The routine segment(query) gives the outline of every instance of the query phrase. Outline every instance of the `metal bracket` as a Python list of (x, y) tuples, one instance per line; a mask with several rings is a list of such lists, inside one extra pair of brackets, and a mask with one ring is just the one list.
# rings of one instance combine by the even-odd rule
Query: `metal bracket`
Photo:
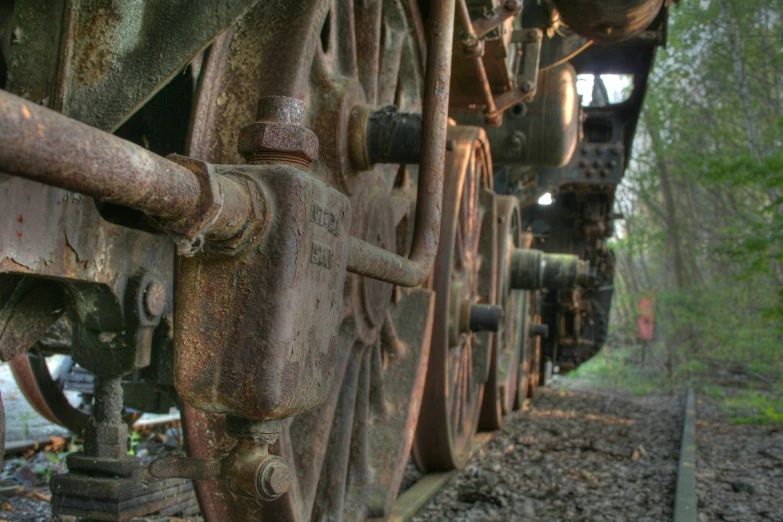
[(523, 31), (515, 31), (512, 37), (512, 42), (522, 43), (522, 55), (518, 62), (517, 73), (515, 80), (515, 88), (495, 98), (496, 109), (495, 114), (501, 113), (518, 102), (528, 99), (532, 99), (535, 95), (538, 81), (540, 60), (543, 36), (542, 29), (531, 29)]

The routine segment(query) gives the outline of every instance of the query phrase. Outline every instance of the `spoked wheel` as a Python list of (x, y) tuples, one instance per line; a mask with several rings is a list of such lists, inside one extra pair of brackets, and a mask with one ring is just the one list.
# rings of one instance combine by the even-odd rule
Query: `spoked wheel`
[(453, 152), (447, 152), (439, 249), (430, 283), (436, 294), (436, 306), (429, 366), (419, 422), (414, 445), (414, 460), (423, 471), (456, 469), (463, 467), (470, 455), (473, 439), (477, 430), (483, 391), (488, 372), (492, 335), (486, 332), (472, 333), (467, 325), (470, 306), (481, 303), (494, 304), (496, 275), (494, 254), (496, 245), (494, 214), (494, 194), (491, 190), (491, 163), (489, 147), (483, 130), (472, 127), (451, 127), (448, 138), (456, 142)]
[(497, 196), (498, 273), (497, 300), (503, 311), (503, 322), (499, 331), (493, 336), (492, 353), (489, 376), (485, 389), (480, 421), (480, 428), (488, 430), (495, 430), (501, 428), (507, 415), (511, 412), (517, 399), (518, 390), (528, 390), (527, 374), (520, 363), (526, 359), (522, 349), (525, 347), (524, 336), (526, 332), (527, 292), (511, 288), (509, 279), (510, 259), (514, 249), (520, 247), (521, 220), (518, 199), (512, 196)]
[[(65, 384), (69, 375), (80, 370), (70, 356), (64, 355), (52, 373), (47, 363), (47, 354), (51, 354), (43, 340), (34, 345), (30, 352), (20, 354), (10, 361), (9, 365), (19, 389), (36, 412), (49, 421), (63, 427), (76, 434), (81, 434), (90, 417), (92, 396), (83, 394), (81, 404), (73, 405), (65, 395)], [(61, 319), (47, 333), (47, 341), (65, 347), (70, 346), (70, 328), (65, 320)], [(125, 412), (124, 419), (130, 426), (142, 415), (136, 412)], [(78, 373), (91, 377), (89, 373), (82, 370)]]
[[(346, 193), (353, 204), (352, 235), (405, 256), (415, 193), (416, 167), (380, 164), (359, 172), (350, 161), (351, 119), (358, 107), (396, 105), (401, 111), (420, 112), (423, 78), (420, 21), (413, 2), (390, 0), (373, 2), (337, 1), (259, 2), (233, 29), (214, 43), (201, 70), (189, 155), (215, 163), (241, 163), (235, 149), (239, 128), (254, 121), (260, 95), (286, 95), (306, 100), (309, 112), (306, 124), (319, 139), (319, 158), (311, 167), (311, 174)], [(346, 279), (342, 324), (334, 342), (335, 388), (322, 408), (285, 420), (278, 445), (270, 450), (287, 460), (294, 478), (289, 491), (273, 503), (233, 497), (220, 482), (196, 482), (196, 488), (204, 517), (211, 522), (256, 520), (305, 521), (313, 520), (354, 521), (386, 517), (397, 493), (410, 451), (424, 385), (434, 309), (434, 294), (427, 289), (397, 290), (391, 285), (350, 275)], [(184, 407), (183, 415), (188, 454), (195, 457), (216, 457), (228, 451), (235, 442), (225, 434), (225, 418)]]

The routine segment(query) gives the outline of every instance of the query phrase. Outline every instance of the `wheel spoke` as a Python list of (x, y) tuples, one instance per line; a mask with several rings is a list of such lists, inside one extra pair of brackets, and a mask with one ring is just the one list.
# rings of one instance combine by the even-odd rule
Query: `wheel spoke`
[(383, 106), (395, 104), (398, 84), (398, 79), (402, 55), (405, 34), (403, 31), (392, 28), (389, 24), (384, 24), (383, 29), (383, 44), (378, 83), (377, 104)]
[(333, 0), (331, 12), (330, 53), (333, 53), (337, 73), (347, 77), (358, 77), (356, 46), (356, 26), (354, 6), (353, 0)]
[(360, 82), (364, 88), (368, 104), (376, 105), (381, 54), (382, 0), (360, 0), (355, 7), (356, 41), (356, 50), (359, 67), (358, 74)]

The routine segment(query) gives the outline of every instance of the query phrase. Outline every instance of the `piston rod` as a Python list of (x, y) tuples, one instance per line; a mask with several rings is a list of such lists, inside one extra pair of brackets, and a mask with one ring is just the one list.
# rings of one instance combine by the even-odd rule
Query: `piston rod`
[[(189, 169), (132, 143), (0, 90), (0, 172), (10, 174), (87, 195), (105, 201), (133, 208), (170, 223), (197, 221), (204, 212), (202, 179)], [(249, 198), (240, 184), (223, 178), (219, 184), (222, 200), (222, 209), (209, 228), (214, 238), (229, 239), (240, 232), (251, 210)]]

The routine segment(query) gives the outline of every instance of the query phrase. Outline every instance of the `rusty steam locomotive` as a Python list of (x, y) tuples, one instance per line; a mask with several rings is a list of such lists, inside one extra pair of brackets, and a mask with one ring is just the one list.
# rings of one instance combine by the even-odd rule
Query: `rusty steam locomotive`
[[(661, 0), (237, 0), (210, 3), (173, 0), (11, 0), (0, 3), (0, 358), (10, 363), (21, 390), (41, 415), (84, 436), (84, 451), (68, 455), (68, 473), (52, 479), (53, 511), (96, 520), (122, 520), (166, 507), (172, 492), (193, 487), (205, 520), (368, 520), (388, 517), (410, 457), (423, 472), (463, 467), (477, 431), (498, 429), (547, 376), (550, 366), (571, 367), (595, 354), (606, 338), (614, 267), (606, 241), (613, 234), (613, 195), (625, 169), (655, 50), (665, 42), (668, 2)], [(188, 457), (164, 457), (145, 467), (127, 452), (128, 426), (141, 412), (166, 412), (174, 405), (181, 411)], [(95, 382), (85, 405), (73, 406), (62, 391), (74, 382)], [(632, 77), (619, 102), (602, 79), (608, 74)], [(592, 74), (591, 102), (585, 105), (576, 85)], [(58, 372), (50, 372), (46, 357), (66, 355)]]

